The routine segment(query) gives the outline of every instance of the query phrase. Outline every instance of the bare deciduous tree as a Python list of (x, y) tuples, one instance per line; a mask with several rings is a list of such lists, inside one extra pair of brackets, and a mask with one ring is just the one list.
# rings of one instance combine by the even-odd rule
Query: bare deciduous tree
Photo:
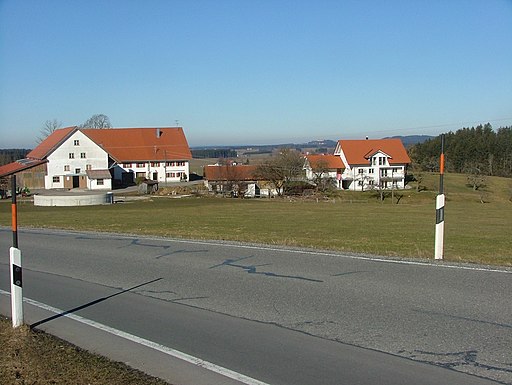
[(335, 187), (335, 182), (334, 178), (328, 176), (330, 171), (328, 163), (325, 159), (321, 159), (310, 165), (313, 176), (313, 183), (315, 183), (317, 191), (321, 192), (325, 192)]
[(303, 172), (303, 167), (304, 161), (302, 156), (298, 151), (290, 149), (284, 149), (275, 157), (259, 165), (255, 173), (259, 179), (266, 180), (268, 181), (273, 185), (277, 192), (278, 196), (284, 196), (287, 183), (295, 179), (300, 179), (300, 177)]
[(57, 118), (52, 120), (46, 120), (41, 129), (40, 130), (40, 136), (36, 139), (38, 144), (39, 143), (40, 143), (50, 135), (56, 130), (61, 127), (62, 123), (58, 121), (57, 122)]
[(481, 168), (475, 165), (468, 166), (465, 170), (467, 174), (467, 185), (472, 187), (474, 191), (478, 191), (477, 190), (482, 187), (485, 187), (486, 183), (486, 179), (485, 175), (481, 172)]
[(109, 117), (103, 114), (97, 114), (95, 115), (94, 115), (85, 122), (79, 127), (83, 128), (104, 129), (112, 128)]

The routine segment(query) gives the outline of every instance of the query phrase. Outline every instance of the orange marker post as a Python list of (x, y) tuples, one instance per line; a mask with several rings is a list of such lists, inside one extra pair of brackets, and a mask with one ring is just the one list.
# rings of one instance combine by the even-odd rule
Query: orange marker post
[(441, 136), (441, 144), (440, 167), (440, 176), (439, 193), (436, 199), (436, 219), (435, 242), (435, 260), (442, 260), (444, 256), (444, 207), (445, 203), (444, 186), (444, 177), (445, 157), (444, 153), (445, 141), (445, 136), (443, 133)]

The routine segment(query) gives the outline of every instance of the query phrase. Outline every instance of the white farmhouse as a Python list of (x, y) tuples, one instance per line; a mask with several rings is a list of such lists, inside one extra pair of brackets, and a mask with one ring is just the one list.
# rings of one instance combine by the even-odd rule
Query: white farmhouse
[(44, 179), (44, 185), (46, 189), (62, 188), (67, 189), (77, 188), (94, 190), (111, 189), (116, 186), (133, 184), (138, 179), (148, 179), (160, 182), (177, 182), (189, 179), (189, 161), (192, 157), (182, 127), (154, 128), (82, 129), (77, 127), (69, 127), (57, 130), (47, 137), (43, 142), (27, 155), (27, 159), (46, 161), (46, 171)]
[(389, 189), (401, 189), (405, 188), (405, 179), (408, 166), (411, 162), (406, 150), (400, 139), (388, 139), (370, 140), (339, 140), (333, 154), (340, 157), (344, 165), (344, 171), (341, 176), (341, 188), (356, 191), (363, 191), (376, 188)]

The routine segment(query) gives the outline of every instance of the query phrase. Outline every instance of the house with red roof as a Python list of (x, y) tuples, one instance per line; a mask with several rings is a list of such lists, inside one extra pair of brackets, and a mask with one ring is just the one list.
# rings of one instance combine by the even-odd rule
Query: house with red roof
[(254, 197), (260, 196), (261, 192), (260, 185), (256, 174), (257, 166), (251, 165), (242, 165), (230, 162), (226, 164), (205, 165), (204, 169), (204, 183), (210, 192), (225, 194), (231, 194), (235, 196)]
[(329, 179), (337, 188), (341, 188), (341, 179), (345, 166), (339, 156), (331, 154), (309, 154), (305, 156), (305, 163), (304, 167), (306, 174), (306, 178), (311, 181), (318, 184), (319, 180)]
[(76, 188), (96, 190), (105, 189), (112, 189), (113, 186), (134, 184), (137, 179), (147, 179), (162, 182), (177, 182), (189, 179), (189, 162), (192, 156), (182, 128), (178, 127), (91, 129), (85, 129), (74, 126), (56, 130), (27, 155), (26, 162), (34, 162), (45, 167), (43, 187), (47, 189), (69, 189)]
[(370, 140), (339, 140), (335, 149), (334, 155), (339, 157), (344, 165), (344, 170), (341, 176), (341, 188), (356, 191), (364, 191), (375, 188), (384, 189), (401, 189), (405, 188), (405, 180), (408, 166), (411, 162), (406, 150), (400, 139), (386, 139)]

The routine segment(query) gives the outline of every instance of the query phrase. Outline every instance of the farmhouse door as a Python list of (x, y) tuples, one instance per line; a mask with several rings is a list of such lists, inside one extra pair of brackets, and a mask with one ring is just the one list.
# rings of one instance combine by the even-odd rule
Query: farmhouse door
[(73, 176), (73, 188), (79, 188), (80, 186), (80, 181), (79, 176)]

